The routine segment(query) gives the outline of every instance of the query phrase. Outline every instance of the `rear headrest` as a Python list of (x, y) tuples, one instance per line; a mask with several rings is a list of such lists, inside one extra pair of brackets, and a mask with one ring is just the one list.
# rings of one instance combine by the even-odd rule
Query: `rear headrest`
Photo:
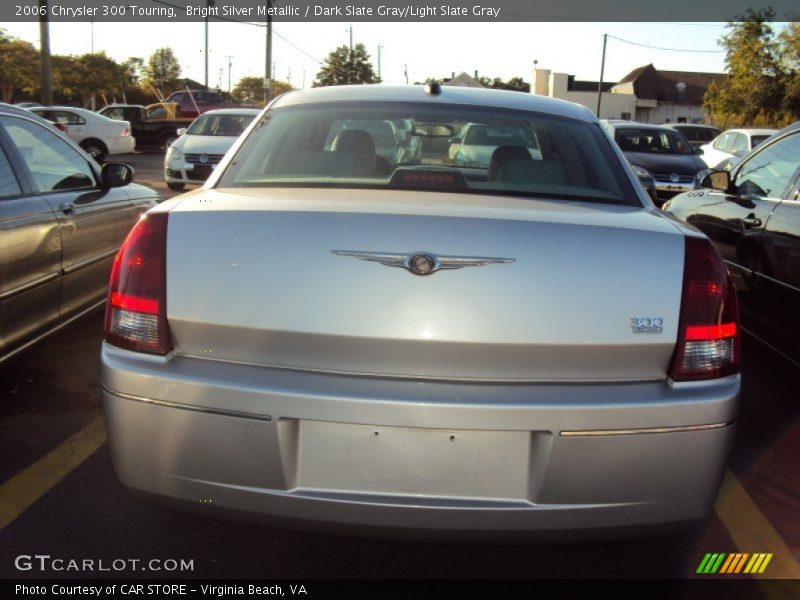
[(511, 162), (526, 161), (532, 162), (533, 160), (528, 149), (522, 146), (514, 145), (504, 145), (496, 148), (493, 153), (490, 160), (487, 177), (488, 181), (496, 181), (499, 177), (504, 167)]
[(361, 130), (344, 130), (338, 134), (332, 145), (332, 151), (339, 153), (344, 153), (356, 156), (358, 166), (356, 175), (367, 175), (373, 173), (375, 166), (376, 157), (374, 140), (368, 132)]

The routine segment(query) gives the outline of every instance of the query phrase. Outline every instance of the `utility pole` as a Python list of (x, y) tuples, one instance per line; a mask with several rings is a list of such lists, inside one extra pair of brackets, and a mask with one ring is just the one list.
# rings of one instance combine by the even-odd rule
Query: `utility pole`
[(404, 74), (407, 86), (409, 83), (408, 70), (408, 66), (406, 65), (408, 64), (404, 65)]
[(306, 69), (304, 69), (303, 71), (302, 88), (300, 89), (305, 89), (306, 83)]
[(40, 43), (41, 65), (41, 101), (44, 106), (53, 106), (51, 59), (49, 37), (48, 4), (47, 0), (39, 0), (40, 16)]
[(291, 88), (291, 82), (292, 74), (291, 67), (289, 67), (288, 72), (287, 78), (287, 82)]
[(603, 34), (603, 46), (601, 64), (600, 80), (598, 86), (597, 105), (596, 114), (597, 118), (600, 118), (601, 103), (604, 73), (605, 60), (607, 40), (607, 34)]
[(208, 50), (209, 42), (209, 15), (211, 8), (215, 6), (215, 0), (206, 0), (206, 4), (205, 29), (205, 91), (208, 91), (209, 85), (208, 73), (209, 67), (209, 48)]
[(382, 44), (378, 44), (377, 60), (378, 70), (378, 78), (380, 81), (381, 77), (381, 53), (383, 45)]
[(265, 61), (265, 80), (264, 84), (265, 90), (265, 104), (268, 104), (272, 98), (272, 35), (272, 0), (267, 0), (266, 40)]
[(228, 63), (228, 92), (230, 93), (232, 89), (231, 86), (231, 72), (232, 60), (233, 56), (229, 55), (227, 56), (226, 56)]
[(349, 79), (348, 83), (354, 83), (355, 71), (354, 59), (353, 54), (353, 27), (350, 23), (349, 32), (349, 57), (348, 61)]
[(91, 54), (94, 54), (94, 21), (93, 16), (90, 20), (91, 28)]

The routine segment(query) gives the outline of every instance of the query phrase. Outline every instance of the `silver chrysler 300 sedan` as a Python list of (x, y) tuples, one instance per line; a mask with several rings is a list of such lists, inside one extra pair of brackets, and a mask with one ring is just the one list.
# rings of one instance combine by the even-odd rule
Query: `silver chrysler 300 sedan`
[[(349, 535), (377, 535), (428, 539), (608, 539), (674, 531), (703, 519), (711, 512), (734, 431), (740, 382), (737, 307), (720, 255), (700, 232), (654, 209), (622, 155), (589, 111), (577, 105), (521, 93), (432, 86), (353, 86), (288, 93), (273, 102), (235, 143), (203, 188), (152, 208), (132, 231), (113, 265), (102, 356), (104, 401), (113, 462), (122, 484), (146, 496), (204, 514)], [(525, 131), (536, 144), (538, 155), (519, 145), (498, 145), (486, 166), (456, 164), (448, 151), (464, 128), (475, 124)], [(371, 133), (383, 124), (395, 135), (394, 162), (377, 153)]]

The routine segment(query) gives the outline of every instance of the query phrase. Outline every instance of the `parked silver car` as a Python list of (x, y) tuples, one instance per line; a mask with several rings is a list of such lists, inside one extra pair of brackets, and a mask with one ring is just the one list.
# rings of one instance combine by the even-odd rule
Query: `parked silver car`
[(112, 261), (127, 234), (143, 213), (156, 204), (160, 196), (151, 189), (130, 183), (134, 172), (129, 166), (118, 163), (107, 163), (102, 168), (72, 141), (38, 116), (25, 110), (0, 104), (0, 363), (18, 352), (80, 316), (103, 306)]
[[(607, 539), (675, 530), (706, 518), (713, 506), (734, 432), (740, 383), (737, 308), (721, 258), (704, 235), (654, 209), (625, 160), (587, 108), (524, 93), (433, 86), (352, 86), (287, 93), (272, 103), (239, 138), (202, 189), (151, 209), (124, 243), (112, 274), (102, 358), (104, 399), (111, 453), (120, 482), (136, 491), (198, 513), (350, 535), (385, 535), (431, 539)], [(524, 145), (500, 145), (484, 169), (456, 166), (448, 156), (449, 140), (465, 123), (523, 126), (537, 142), (542, 156), (536, 160)], [(419, 151), (387, 169), (368, 131), (347, 128), (326, 148), (327, 136), (340, 122), (357, 120), (404, 122)]]

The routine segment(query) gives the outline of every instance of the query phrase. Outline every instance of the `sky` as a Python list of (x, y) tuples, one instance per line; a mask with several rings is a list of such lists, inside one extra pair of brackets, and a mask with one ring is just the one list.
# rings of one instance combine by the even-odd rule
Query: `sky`
[[(431, 22), (373, 23), (353, 23), (353, 43), (364, 43), (376, 69), (379, 44), (381, 48), (381, 74), (384, 82), (403, 84), (407, 67), (409, 82), (422, 81), (430, 77), (441, 78), (464, 72), (506, 80), (517, 75), (530, 83), (535, 60), (540, 68), (576, 75), (579, 80), (599, 80), (604, 32), (609, 34), (604, 81), (618, 81), (637, 66), (653, 63), (657, 69), (711, 72), (724, 72), (724, 54), (716, 41), (726, 32), (724, 23), (435, 23)], [(79, 54), (102, 51), (119, 62), (133, 55), (147, 59), (158, 47), (169, 46), (174, 50), (183, 70), (182, 75), (204, 83), (204, 23), (51, 23), (50, 41), (53, 54)], [(274, 24), (273, 59), (276, 67), (274, 79), (289, 80), (294, 87), (310, 87), (323, 59), (337, 46), (349, 44), (349, 23), (279, 23)], [(212, 21), (209, 27), (209, 86), (228, 89), (229, 61), (232, 86), (243, 76), (265, 76), (265, 27), (255, 25)], [(0, 23), (8, 33), (39, 45), (39, 23)], [(628, 43), (690, 51), (666, 51)]]

